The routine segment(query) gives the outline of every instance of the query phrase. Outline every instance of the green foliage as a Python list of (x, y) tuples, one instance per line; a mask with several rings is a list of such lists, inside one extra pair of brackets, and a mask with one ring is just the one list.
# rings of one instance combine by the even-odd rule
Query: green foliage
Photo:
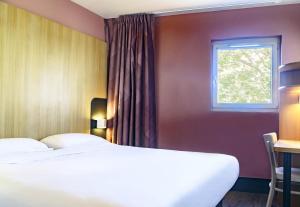
[(233, 103), (240, 104), (238, 103), (251, 104), (260, 104), (271, 103), (272, 99), (272, 47), (266, 47), (264, 48), (252, 48), (224, 49), (219, 49), (217, 54), (218, 56), (218, 86), (217, 99), (218, 103)]

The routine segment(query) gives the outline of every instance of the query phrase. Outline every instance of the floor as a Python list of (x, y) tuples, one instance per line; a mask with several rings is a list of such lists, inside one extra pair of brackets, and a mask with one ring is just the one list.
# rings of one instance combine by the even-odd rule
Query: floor
[[(266, 206), (267, 196), (266, 194), (257, 194), (251, 193), (233, 192), (229, 192), (226, 196), (223, 202), (223, 207), (264, 207)], [(274, 207), (276, 207), (279, 205), (274, 205)]]
[[(252, 193), (234, 192), (231, 191), (226, 195), (224, 200), (223, 201), (223, 207), (265, 207), (266, 205), (267, 198), (267, 194), (256, 194)], [(282, 194), (279, 193), (274, 199), (273, 203), (273, 207), (281, 207), (282, 199)], [(300, 196), (294, 196), (291, 198), (292, 202), (292, 203), (291, 207), (300, 207)]]

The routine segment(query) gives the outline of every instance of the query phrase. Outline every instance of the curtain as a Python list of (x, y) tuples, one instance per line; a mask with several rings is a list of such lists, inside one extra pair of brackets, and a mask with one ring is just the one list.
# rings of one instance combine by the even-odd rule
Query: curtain
[(106, 40), (108, 44), (108, 105), (107, 114), (109, 125), (107, 136), (112, 142), (123, 145), (146, 147), (156, 147), (157, 142), (156, 133), (156, 107), (155, 86), (154, 63), (154, 16), (149, 14), (138, 14), (134, 15), (127, 15), (114, 19), (105, 20), (106, 36)]

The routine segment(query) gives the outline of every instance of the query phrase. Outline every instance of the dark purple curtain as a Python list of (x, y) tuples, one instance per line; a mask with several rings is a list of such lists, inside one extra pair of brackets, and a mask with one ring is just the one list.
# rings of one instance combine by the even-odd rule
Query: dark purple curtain
[(156, 133), (156, 109), (154, 63), (154, 15), (144, 14), (122, 16), (115, 19), (109, 19), (105, 21), (106, 33), (106, 40), (108, 44), (108, 117), (110, 124), (108, 131), (108, 137), (114, 143), (125, 145), (145, 147), (156, 147), (157, 142)]

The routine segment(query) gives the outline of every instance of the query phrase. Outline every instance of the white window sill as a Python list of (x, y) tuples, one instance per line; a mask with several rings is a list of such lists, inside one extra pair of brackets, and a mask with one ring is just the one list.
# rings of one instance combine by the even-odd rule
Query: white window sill
[(279, 109), (277, 108), (212, 108), (212, 110), (210, 111), (217, 112), (245, 112), (254, 113), (252, 112), (257, 113), (278, 113), (279, 111)]

